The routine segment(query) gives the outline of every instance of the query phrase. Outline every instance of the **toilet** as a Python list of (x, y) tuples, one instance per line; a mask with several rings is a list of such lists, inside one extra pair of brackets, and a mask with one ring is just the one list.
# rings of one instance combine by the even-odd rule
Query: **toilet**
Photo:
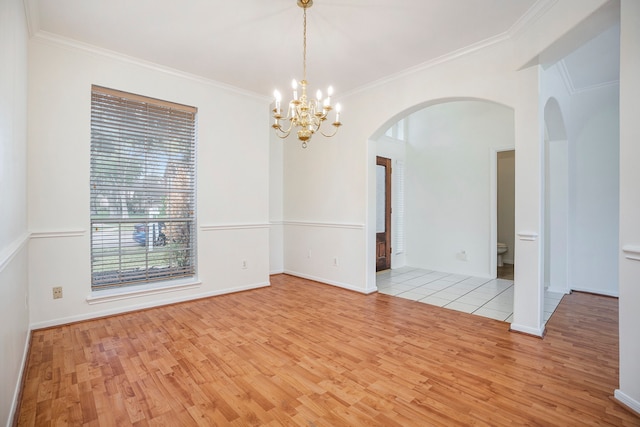
[(504, 264), (503, 263), (502, 255), (507, 252), (508, 248), (506, 244), (498, 242), (497, 245), (497, 266), (501, 268)]

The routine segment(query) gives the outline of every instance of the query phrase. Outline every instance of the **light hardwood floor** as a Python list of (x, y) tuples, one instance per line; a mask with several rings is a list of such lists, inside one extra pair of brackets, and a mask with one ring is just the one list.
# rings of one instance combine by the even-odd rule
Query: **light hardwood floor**
[(271, 276), (272, 287), (210, 298), (33, 332), (24, 388), (16, 424), (23, 426), (70, 425), (104, 426), (279, 425), (318, 426), (540, 425), (549, 426), (592, 425), (639, 426), (640, 419), (611, 399), (618, 377), (617, 299), (577, 293), (566, 296), (548, 323), (545, 339), (509, 332), (507, 323), (381, 294), (364, 295), (285, 275)]

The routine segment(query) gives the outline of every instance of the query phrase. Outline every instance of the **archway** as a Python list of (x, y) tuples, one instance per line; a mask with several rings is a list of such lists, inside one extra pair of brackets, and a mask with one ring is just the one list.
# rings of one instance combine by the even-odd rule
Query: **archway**
[[(375, 154), (391, 158), (395, 163), (404, 162), (406, 195), (404, 205), (406, 246), (406, 253), (394, 253), (396, 260), (404, 260), (402, 264), (396, 264), (393, 268), (408, 267), (451, 275), (451, 279), (460, 277), (482, 279), (487, 283), (495, 279), (497, 234), (496, 179), (496, 152), (515, 148), (514, 110), (502, 104), (482, 99), (458, 98), (440, 100), (419, 105), (396, 115), (376, 132)], [(405, 132), (384, 132), (395, 127), (400, 120), (406, 123)], [(513, 298), (511, 294), (510, 308), (500, 320), (508, 320), (512, 312)], [(406, 135), (406, 141), (392, 136), (401, 133)], [(420, 285), (420, 278), (414, 278), (410, 284)]]

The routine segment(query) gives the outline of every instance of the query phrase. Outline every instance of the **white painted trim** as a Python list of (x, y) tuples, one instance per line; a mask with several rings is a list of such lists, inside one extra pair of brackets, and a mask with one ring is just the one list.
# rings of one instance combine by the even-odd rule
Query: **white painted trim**
[(572, 286), (571, 287), (571, 291), (581, 292), (585, 292), (600, 295), (619, 298), (619, 293), (616, 291), (604, 291), (600, 289), (595, 289), (583, 288)]
[(341, 96), (347, 97), (385, 84), (391, 81), (417, 73), (430, 68), (453, 60), (502, 42), (516, 38), (525, 28), (547, 12), (559, 0), (538, 0), (519, 20), (506, 31), (502, 33), (483, 40), (415, 66), (385, 77), (347, 92)]
[(29, 240), (29, 233), (25, 233), (16, 239), (5, 249), (0, 253), (0, 271), (1, 273), (4, 269), (13, 259), (24, 247)]
[(123, 308), (115, 308), (97, 312), (93, 312), (64, 318), (55, 319), (43, 322), (34, 323), (30, 325), (30, 329), (33, 330), (51, 327), (103, 317), (121, 314), (151, 308), (159, 307), (172, 304), (196, 300), (211, 297), (270, 286), (270, 282), (262, 282), (255, 284), (202, 293), (201, 294), (191, 295), (166, 299), (160, 302), (156, 301), (148, 302)]
[(508, 30), (502, 33), (488, 38), (459, 49), (436, 58), (387, 76), (372, 82), (356, 88), (343, 94), (342, 97), (347, 97), (378, 87), (399, 79), (418, 73), (422, 71), (467, 55), (504, 41), (509, 40)]
[(28, 30), (31, 37), (33, 37), (40, 29), (40, 23), (38, 11), (37, 0), (23, 0), (24, 7)]
[(106, 49), (55, 34), (40, 30), (35, 34), (31, 36), (33, 40), (82, 51), (139, 66), (156, 71), (190, 80), (245, 96), (253, 98), (257, 100), (271, 102), (273, 98), (234, 86), (176, 69), (130, 56), (114, 51)]
[(614, 398), (640, 415), (640, 402), (632, 398), (621, 390), (617, 388), (614, 392)]
[(290, 226), (315, 227), (333, 228), (352, 229), (363, 229), (365, 228), (364, 224), (358, 224), (336, 223), (310, 222), (295, 221), (283, 221), (283, 225)]
[(206, 225), (200, 226), (201, 231), (209, 231), (230, 230), (235, 230), (258, 229), (267, 229), (271, 227), (271, 225), (266, 223), (264, 224), (236, 224), (214, 225)]
[(51, 238), (58, 238), (79, 237), (84, 236), (87, 230), (69, 230), (67, 231), (43, 231), (31, 232), (30, 236), (32, 239)]
[(274, 275), (281, 274), (285, 273), (285, 270), (283, 269), (277, 269), (279, 270), (274, 270), (269, 272), (269, 275)]
[(517, 236), (521, 239), (519, 240), (528, 241), (533, 241), (537, 240), (538, 236), (538, 233), (530, 231), (522, 231), (517, 233)]
[(574, 95), (576, 92), (576, 90), (565, 62), (563, 58), (562, 60), (558, 61), (557, 66), (560, 75), (566, 90), (570, 95)]
[(511, 323), (510, 328), (510, 330), (520, 332), (531, 335), (541, 337), (544, 335), (544, 326), (542, 329), (538, 328), (532, 328), (524, 325), (520, 325), (515, 323)]
[(573, 95), (590, 91), (611, 86), (619, 85), (619, 80), (613, 80), (590, 85), (577, 88), (574, 84), (569, 71), (568, 70), (564, 59), (557, 62), (559, 73), (560, 75), (569, 95)]
[(556, 4), (559, 0), (538, 0), (515, 22), (507, 32), (510, 38), (516, 38), (522, 30), (524, 30), (529, 24), (534, 22), (543, 15)]
[(625, 258), (630, 259), (628, 260), (640, 261), (640, 245), (623, 245), (622, 250), (625, 254)]
[(150, 286), (143, 288), (131, 289), (131, 287), (123, 288), (116, 288), (94, 292), (86, 298), (87, 303), (91, 305), (129, 299), (146, 296), (191, 289), (200, 287), (203, 282), (197, 281), (189, 281), (191, 282), (172, 284), (160, 287), (156, 285), (154, 287)]
[(344, 283), (333, 281), (302, 273), (285, 269), (283, 273), (290, 275), (311, 280), (324, 284), (334, 286), (353, 291), (367, 295), (372, 293), (377, 292), (377, 288), (371, 289), (364, 289), (355, 287)]
[(31, 328), (27, 332), (23, 354), (17, 378), (17, 382), (15, 387), (9, 414), (8, 415), (7, 427), (9, 427), (12, 425), (12, 421), (15, 418), (19, 403), (18, 399), (22, 388), (22, 381), (27, 362), (31, 340)]

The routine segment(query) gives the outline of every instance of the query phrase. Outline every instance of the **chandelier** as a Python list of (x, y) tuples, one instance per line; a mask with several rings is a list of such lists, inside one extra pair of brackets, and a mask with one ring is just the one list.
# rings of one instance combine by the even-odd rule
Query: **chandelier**
[[(326, 120), (329, 113), (333, 108), (331, 104), (331, 97), (333, 90), (330, 85), (327, 91), (327, 97), (323, 100), (321, 90), (317, 91), (315, 99), (308, 99), (307, 94), (306, 65), (307, 35), (306, 11), (313, 5), (313, 0), (297, 0), (297, 5), (303, 9), (303, 78), (299, 83), (302, 92), (298, 97), (298, 83), (295, 79), (292, 81), (293, 99), (289, 102), (285, 117), (281, 108), (282, 96), (278, 90), (274, 90), (275, 104), (273, 111), (274, 122), (272, 126), (277, 136), (283, 139), (289, 136), (292, 131), (296, 130), (297, 137), (302, 143), (303, 148), (307, 148), (307, 143), (316, 132), (320, 132), (324, 137), (333, 137), (337, 132), (338, 128), (342, 125), (339, 119), (340, 113), (340, 105), (336, 104), (335, 108), (336, 112), (334, 121), (331, 125), (335, 128), (331, 134), (325, 134), (320, 128)], [(284, 126), (281, 121), (290, 122)]]

